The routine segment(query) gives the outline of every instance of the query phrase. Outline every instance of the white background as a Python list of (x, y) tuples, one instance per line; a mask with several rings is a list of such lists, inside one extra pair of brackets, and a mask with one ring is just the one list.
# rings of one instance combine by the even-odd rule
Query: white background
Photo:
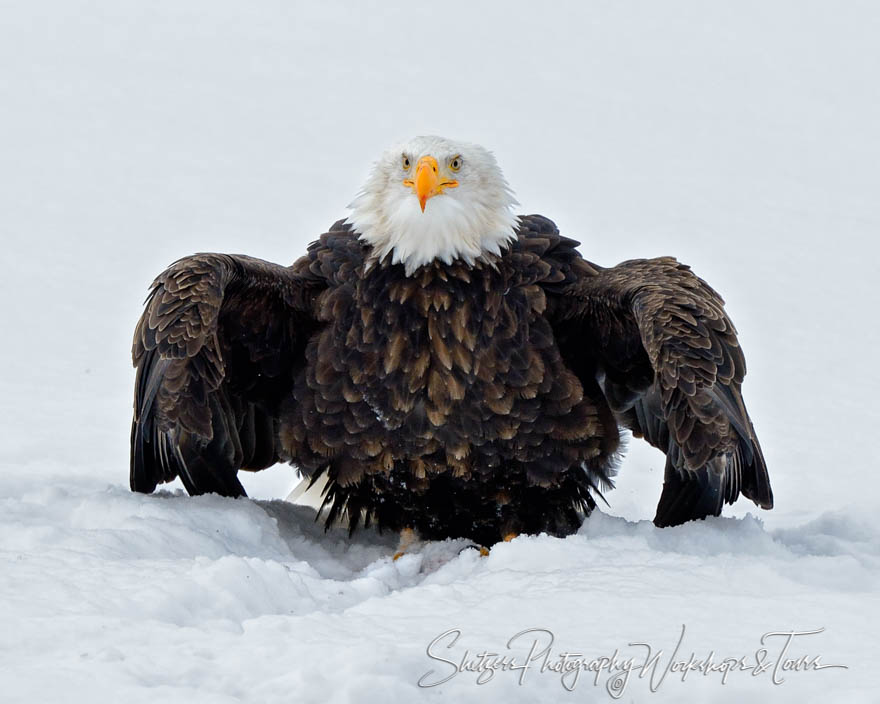
[[(414, 685), (431, 666), (426, 643), (447, 628), (462, 627), (461, 650), (503, 649), (507, 638), (525, 627), (552, 627), (562, 648), (598, 656), (639, 639), (670, 649), (686, 623), (685, 649), (734, 657), (752, 653), (766, 630), (827, 628), (796, 649), (851, 668), (792, 674), (782, 686), (745, 674), (666, 681), (655, 695), (633, 676), (623, 700), (739, 700), (746, 694), (784, 701), (872, 701), (880, 566), (878, 491), (877, 241), (880, 229), (880, 11), (872, 2), (669, 2), (497, 3), (54, 2), (0, 2), (0, 331), (0, 684), (5, 699), (28, 701), (411, 701), (433, 699), (530, 701), (567, 694), (553, 677), (538, 674), (519, 685), (509, 672), (480, 687), (469, 673), (428, 691)], [(480, 561), (454, 544), (428, 546), (392, 564), (394, 536), (322, 534), (308, 510), (277, 503), (128, 494), (128, 439), (132, 397), (131, 334), (150, 280), (172, 260), (195, 251), (240, 252), (288, 263), (345, 211), (373, 161), (388, 144), (423, 132), (477, 141), (494, 151), (525, 212), (547, 214), (598, 264), (669, 253), (690, 264), (724, 296), (750, 363), (743, 391), (766, 455), (777, 504), (768, 514), (743, 501), (715, 520), (659, 532), (649, 524), (662, 480), (662, 455), (633, 443), (609, 507), (570, 539), (521, 538)], [(297, 479), (291, 467), (277, 467), (244, 481), (255, 498), (283, 498)], [(607, 700), (604, 690), (583, 679), (569, 698)]]

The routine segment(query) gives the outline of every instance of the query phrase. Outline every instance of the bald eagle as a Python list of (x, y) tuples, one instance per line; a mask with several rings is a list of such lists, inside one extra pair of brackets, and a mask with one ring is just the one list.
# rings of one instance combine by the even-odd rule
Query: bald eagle
[(560, 537), (576, 531), (612, 480), (624, 427), (666, 453), (664, 485), (653, 523), (663, 527), (718, 514), (741, 494), (767, 510), (774, 504), (764, 458), (741, 394), (746, 362), (720, 295), (672, 257), (630, 260), (608, 269), (586, 261), (548, 218), (513, 214), (516, 201), (492, 154), (478, 145), (420, 136), (383, 154), (346, 218), (334, 224), (290, 267), (239, 255), (199, 253), (176, 261), (155, 280), (134, 334), (133, 359), (137, 372), (131, 442), (130, 488), (145, 493), (178, 476), (190, 494), (246, 495), (236, 472), (261, 470), (281, 461), (296, 465), (308, 478), (326, 480), (323, 503), (328, 526), (338, 520), (415, 533), (429, 540), (462, 536), (487, 546), (514, 534), (546, 532)]

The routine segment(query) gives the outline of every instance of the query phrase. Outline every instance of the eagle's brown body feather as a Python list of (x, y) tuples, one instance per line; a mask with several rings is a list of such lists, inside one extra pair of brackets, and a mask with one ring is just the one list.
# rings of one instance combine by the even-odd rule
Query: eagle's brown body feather
[(619, 445), (619, 424), (628, 427), (668, 453), (666, 485), (656, 520), (661, 526), (716, 513), (741, 492), (765, 506), (773, 505), (766, 469), (739, 391), (745, 368), (734, 330), (715, 291), (672, 259), (638, 260), (606, 270), (586, 262), (546, 218), (527, 216), (511, 249), (473, 265), (434, 262), (406, 277), (402, 265), (369, 260), (369, 248), (339, 222), (290, 268), (242, 257), (196, 255), (177, 262), (158, 278), (136, 332), (133, 354), (138, 373), (132, 440), (132, 488), (146, 492), (179, 474), (191, 493), (243, 494), (236, 470), (264, 468), (279, 460), (293, 462), (311, 477), (328, 472), (328, 522), (344, 515), (353, 529), (361, 520), (392, 528), (414, 527), (425, 537), (465, 536), (488, 544), (511, 532), (571, 533), (594, 505), (592, 493), (609, 479)]

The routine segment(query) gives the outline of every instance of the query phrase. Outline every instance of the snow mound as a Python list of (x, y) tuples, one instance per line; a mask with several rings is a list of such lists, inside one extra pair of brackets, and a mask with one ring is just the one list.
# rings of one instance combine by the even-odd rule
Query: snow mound
[[(419, 678), (438, 667), (427, 654), (428, 643), (449, 629), (460, 628), (462, 645), (456, 652), (503, 648), (507, 638), (527, 628), (550, 629), (558, 642), (599, 654), (645, 639), (673, 647), (684, 620), (694, 649), (742, 654), (754, 650), (761, 635), (769, 630), (827, 628), (809, 644), (821, 649), (826, 662), (841, 662), (852, 669), (800, 673), (779, 686), (740, 675), (723, 686), (709, 678), (664, 683), (655, 696), (718, 696), (773, 687), (775, 695), (810, 698), (823, 685), (843, 691), (860, 681), (855, 662), (868, 657), (851, 638), (854, 629), (864, 629), (864, 604), (876, 602), (880, 577), (880, 534), (871, 522), (839, 512), (827, 513), (800, 526), (768, 531), (757, 518), (718, 518), (665, 530), (596, 512), (577, 534), (564, 539), (528, 535), (494, 547), (485, 559), (465, 541), (428, 542), (393, 562), (398, 537), (363, 529), (350, 538), (343, 529), (324, 530), (313, 508), (286, 503), (162, 492), (147, 497), (92, 480), (55, 478), (49, 485), (6, 491), (0, 523), (0, 554), (4, 563), (0, 591), (7, 625), (0, 639), (4, 667), (0, 685), (15, 701), (60, 699), (74, 683), (83, 698), (108, 692), (139, 702), (150, 692), (164, 701), (287, 701), (288, 692), (299, 701), (320, 701), (326, 691), (358, 693), (358, 701), (387, 701), (392, 691), (405, 700), (438, 692), (475, 702), (488, 693), (521, 702), (565, 692), (558, 678), (536, 677), (520, 686), (510, 673), (499, 673), (483, 686), (468, 672), (431, 690), (418, 688)], [(628, 686), (633, 696), (645, 697), (649, 685), (634, 676)], [(608, 695), (585, 676), (578, 687)]]

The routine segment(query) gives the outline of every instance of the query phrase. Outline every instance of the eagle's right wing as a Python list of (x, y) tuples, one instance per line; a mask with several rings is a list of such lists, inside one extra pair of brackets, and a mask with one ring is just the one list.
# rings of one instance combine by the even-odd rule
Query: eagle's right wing
[(135, 332), (132, 353), (137, 369), (131, 443), (130, 485), (133, 491), (148, 492), (179, 475), (189, 494), (212, 492), (235, 497), (246, 494), (236, 476), (238, 469), (259, 470), (277, 462), (277, 418), (280, 401), (291, 394), (295, 375), (303, 367), (305, 344), (318, 325), (313, 312), (315, 298), (322, 288), (323, 278), (310, 273), (308, 266), (286, 267), (241, 255), (197, 254), (175, 262), (155, 280)]
[(742, 398), (741, 386), (745, 373), (745, 360), (733, 325), (725, 311), (722, 298), (686, 266), (669, 257), (628, 261), (607, 269), (584, 261), (574, 249), (575, 242), (559, 236), (553, 223), (532, 215), (525, 219), (535, 248), (541, 241), (554, 252), (546, 256), (560, 268), (557, 275), (544, 286), (550, 297), (547, 314), (566, 362), (585, 384), (598, 382), (619, 422), (667, 454), (664, 485), (654, 521), (657, 526), (668, 526), (721, 513), (723, 503), (733, 503), (741, 493), (766, 510), (774, 505), (764, 456)]

